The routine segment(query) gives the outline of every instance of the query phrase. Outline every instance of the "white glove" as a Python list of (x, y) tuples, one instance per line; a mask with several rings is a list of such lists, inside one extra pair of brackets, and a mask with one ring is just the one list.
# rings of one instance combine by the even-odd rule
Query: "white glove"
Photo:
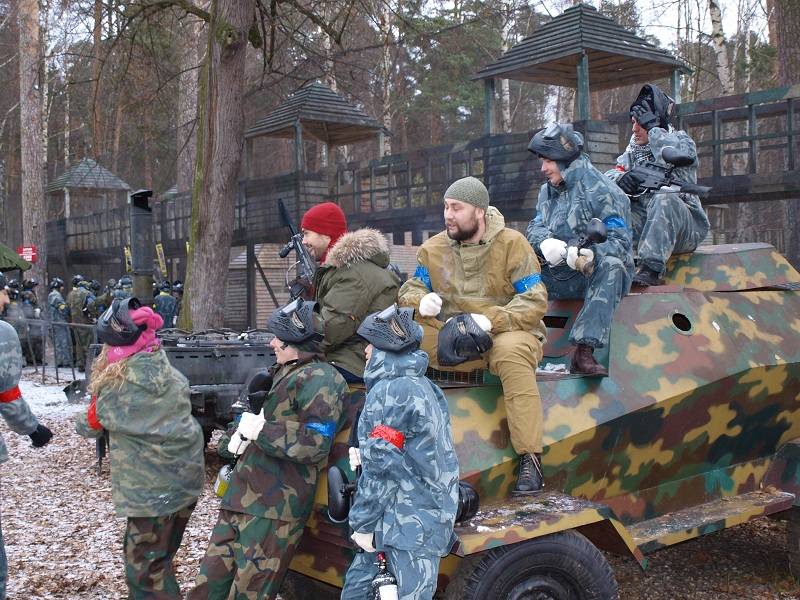
[(265, 420), (261, 413), (257, 414), (249, 413), (245, 412), (241, 416), (240, 422), (237, 428), (237, 433), (247, 440), (255, 440), (265, 424)]
[[(570, 246), (568, 250), (567, 257), (567, 263), (570, 268), (575, 269), (579, 269), (576, 266), (576, 261), (579, 255), (577, 246)], [(586, 258), (586, 263), (590, 263), (593, 262), (594, 256), (594, 252), (590, 249), (580, 249), (580, 255)]]
[(360, 449), (356, 447), (349, 447), (349, 461), (350, 469), (354, 472), (356, 472), (357, 467), (361, 465), (360, 453)]
[(477, 313), (471, 313), (471, 316), (482, 330), (485, 332), (490, 332), (492, 329), (492, 323), (485, 315)]
[(41, 310), (39, 307), (35, 308), (34, 313), (35, 318), (40, 318)]
[(228, 451), (235, 456), (239, 456), (242, 455), (251, 442), (248, 440), (243, 439), (238, 430), (232, 435), (232, 436), (228, 444)]
[(442, 300), (440, 296), (434, 292), (430, 292), (423, 297), (420, 301), (418, 313), (424, 317), (435, 317), (440, 313), (442, 305)]
[(551, 266), (557, 266), (563, 263), (567, 255), (567, 242), (553, 238), (547, 238), (542, 241), (540, 245), (540, 249), (544, 257)]
[(351, 537), (357, 545), (361, 547), (365, 552), (373, 553), (377, 550), (374, 546), (374, 533), (364, 533), (354, 532)]

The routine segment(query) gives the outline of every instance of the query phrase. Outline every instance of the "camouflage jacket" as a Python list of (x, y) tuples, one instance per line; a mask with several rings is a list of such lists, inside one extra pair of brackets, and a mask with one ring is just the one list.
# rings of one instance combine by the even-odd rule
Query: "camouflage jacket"
[(168, 292), (161, 291), (154, 299), (154, 311), (161, 316), (163, 320), (163, 326), (159, 329), (170, 328), (174, 327), (174, 321), (177, 314), (177, 308), (175, 298)]
[[(0, 321), (0, 392), (10, 392), (7, 399), (0, 399), (0, 413), (10, 429), (21, 435), (28, 435), (34, 432), (38, 426), (38, 421), (31, 411), (25, 399), (13, 391), (18, 385), (22, 371), (23, 361), (19, 338), (17, 333), (13, 327), (4, 321)], [(0, 463), (6, 462), (8, 458), (8, 451), (2, 435), (0, 433)]]
[(328, 251), (325, 260), (316, 271), (313, 279), (314, 299), (320, 303), (321, 314), (325, 324), (325, 354), (328, 362), (342, 367), (351, 373), (361, 376), (364, 370), (366, 341), (355, 333), (367, 315), (385, 309), (396, 301), (399, 284), (397, 276), (388, 268), (390, 261), (388, 243), (381, 233), (373, 229), (365, 228), (343, 235)]
[(450, 239), (445, 231), (427, 240), (417, 251), (418, 266), (413, 277), (406, 281), (400, 289), (398, 300), (399, 305), (418, 309), (421, 298), (431, 291), (441, 295), (443, 303), (439, 318), (445, 320), (459, 313), (480, 313), (489, 318), (492, 324), (492, 334), (514, 331), (532, 331), (543, 343), (546, 337), (546, 329), (541, 320), (547, 311), (547, 291), (541, 280), (540, 265), (530, 245), (519, 232), (505, 227), (504, 217), (496, 207), (490, 207), (486, 213), (486, 233), (478, 244), (466, 244)]
[(70, 314), (72, 323), (83, 324), (91, 324), (92, 320), (82, 311), (90, 304), (93, 304), (94, 296), (88, 289), (81, 287), (77, 287), (70, 291), (66, 299), (66, 304)]
[(633, 267), (630, 200), (619, 187), (593, 166), (584, 153), (562, 171), (563, 183), (557, 187), (548, 182), (543, 185), (539, 193), (536, 216), (528, 225), (526, 237), (544, 263), (540, 248), (541, 241), (548, 238), (557, 238), (574, 246), (580, 237), (585, 234), (588, 222), (593, 218), (598, 218), (606, 224), (608, 235), (607, 241), (591, 247), (597, 262), (605, 256), (612, 256), (621, 260), (632, 275)]
[(48, 316), (52, 321), (61, 322), (67, 322), (67, 309), (65, 301), (63, 297), (59, 291), (53, 289), (48, 296)]
[(77, 415), (76, 432), (87, 437), (99, 438), (103, 427), (110, 432), (110, 463), (113, 499), (117, 517), (152, 517), (169, 515), (195, 502), (202, 491), (205, 481), (203, 432), (191, 412), (188, 380), (170, 365), (163, 349), (155, 352), (139, 352), (128, 359), (121, 386), (117, 390), (115, 382), (100, 389), (94, 404), (101, 429), (92, 428), (86, 411)]
[[(648, 144), (656, 163), (666, 166), (666, 162), (662, 158), (663, 149), (669, 146), (681, 151), (687, 152), (689, 156), (695, 159), (693, 164), (685, 167), (676, 168), (673, 173), (677, 179), (696, 184), (698, 162), (695, 142), (685, 131), (673, 129), (670, 125), (669, 131), (659, 127), (655, 127), (648, 132)], [(699, 238), (704, 239), (710, 228), (710, 224), (698, 196), (691, 194), (679, 194), (679, 196), (688, 207), (698, 231)], [(615, 182), (626, 172), (634, 168), (637, 163), (633, 153), (630, 149), (635, 142), (631, 135), (629, 149), (617, 158), (617, 167), (604, 173)], [(646, 202), (653, 194), (644, 194), (642, 198)]]
[[(320, 471), (325, 466), (334, 436), (343, 426), (342, 408), (349, 400), (349, 390), (341, 374), (315, 354), (301, 352), (299, 360), (279, 367), (262, 411), (266, 421), (257, 439), (248, 446), (237, 462), (226, 492), (221, 502), (221, 508), (258, 517), (292, 522), (305, 520), (310, 512)], [(218, 453), (227, 459), (232, 457), (227, 448), (234, 426), (218, 442)]]
[[(375, 532), (377, 549), (385, 545), (408, 551), (420, 550), (445, 557), (455, 540), (453, 529), (457, 509), (459, 468), (453, 440), (448, 407), (443, 393), (424, 376), (428, 363), (428, 356), (420, 350), (402, 356), (375, 349), (365, 372), (365, 382), (368, 393), (358, 425), (358, 435), (362, 466), (354, 502), (349, 515), (350, 526), (359, 533)], [(398, 447), (379, 434), (381, 426), (396, 430), (405, 437)]]

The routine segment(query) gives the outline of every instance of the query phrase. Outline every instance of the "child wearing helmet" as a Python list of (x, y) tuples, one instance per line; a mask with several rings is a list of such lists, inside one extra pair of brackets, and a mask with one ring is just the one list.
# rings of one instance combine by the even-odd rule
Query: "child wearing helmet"
[(326, 463), (333, 439), (342, 426), (343, 407), (350, 397), (347, 385), (341, 374), (325, 360), (323, 345), (323, 323), (315, 303), (298, 299), (272, 313), (267, 326), (275, 336), (271, 343), (276, 355), (270, 387), (259, 414), (247, 412), (220, 439), (217, 453), (226, 458), (238, 457), (220, 506), (220, 512), (193, 588), (188, 595), (189, 600), (230, 598), (275, 599), (296, 550), (312, 507), (318, 478)]
[(136, 600), (148, 598), (183, 599), (171, 561), (181, 542), (187, 523), (205, 483), (203, 431), (192, 415), (188, 380), (171, 366), (155, 334), (161, 323), (161, 317), (132, 297), (127, 299), (115, 299), (95, 325), (98, 339), (103, 342), (103, 348), (93, 363), (90, 387), (92, 401), (87, 411), (77, 415), (76, 431), (85, 437), (98, 438), (107, 430), (110, 436), (110, 464), (113, 502), (117, 516), (128, 518), (124, 539), (125, 574), (130, 598)]
[(393, 306), (367, 317), (356, 332), (367, 341), (365, 379), (367, 397), (358, 424), (358, 448), (351, 448), (351, 469), (362, 468), (349, 517), (353, 540), (366, 552), (356, 555), (347, 573), (341, 599), (360, 600), (369, 596), (372, 579), (378, 572), (375, 551), (385, 551), (389, 568), (397, 575), (399, 598), (431, 599), (435, 591), (440, 559), (448, 554), (455, 540), (453, 529), (457, 511), (459, 468), (452, 435), (449, 412), (444, 393), (425, 376), (429, 357), (419, 347), (423, 337), (423, 328), (413, 320), (414, 309)]

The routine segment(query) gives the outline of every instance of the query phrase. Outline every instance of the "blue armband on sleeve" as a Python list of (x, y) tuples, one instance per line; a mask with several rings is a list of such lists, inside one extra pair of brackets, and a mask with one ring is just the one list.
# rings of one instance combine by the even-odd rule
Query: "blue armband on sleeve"
[(324, 424), (322, 423), (307, 423), (305, 427), (312, 429), (325, 436), (332, 439), (334, 437), (335, 433), (336, 422), (332, 421)]
[(421, 266), (417, 266), (414, 277), (420, 279), (432, 293), (433, 290), (430, 278), (429, 270), (425, 267)]
[(622, 228), (626, 230), (630, 235), (630, 232), (623, 218), (615, 217), (609, 217), (603, 221), (607, 228), (608, 229)]
[(532, 274), (517, 281), (513, 282), (513, 286), (517, 294), (521, 294), (538, 284), (542, 282), (541, 274)]

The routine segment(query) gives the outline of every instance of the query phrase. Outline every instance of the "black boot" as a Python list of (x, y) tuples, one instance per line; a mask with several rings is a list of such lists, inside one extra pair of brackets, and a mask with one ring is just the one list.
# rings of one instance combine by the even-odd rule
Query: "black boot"
[(597, 363), (593, 355), (594, 348), (585, 344), (578, 344), (572, 358), (571, 367), (570, 372), (584, 374), (590, 376), (608, 376), (607, 368)]
[(543, 476), (538, 455), (527, 453), (520, 456), (520, 466), (518, 480), (517, 484), (512, 493), (518, 495), (539, 494), (543, 489)]
[(642, 265), (635, 273), (632, 280), (632, 286), (646, 287), (649, 286), (659, 286), (664, 284), (656, 271), (646, 266)]

